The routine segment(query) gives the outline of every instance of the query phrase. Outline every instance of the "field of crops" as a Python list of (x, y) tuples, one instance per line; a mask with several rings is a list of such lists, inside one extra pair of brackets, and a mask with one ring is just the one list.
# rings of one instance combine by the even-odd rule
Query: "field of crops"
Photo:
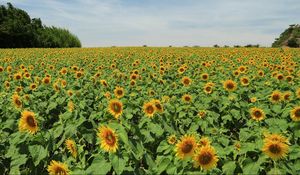
[(300, 174), (300, 50), (296, 49), (244, 48), (146, 48), (97, 48), (75, 49), (40, 49), (0, 50), (0, 174), (148, 174), (203, 174), (207, 173), (218, 174)]

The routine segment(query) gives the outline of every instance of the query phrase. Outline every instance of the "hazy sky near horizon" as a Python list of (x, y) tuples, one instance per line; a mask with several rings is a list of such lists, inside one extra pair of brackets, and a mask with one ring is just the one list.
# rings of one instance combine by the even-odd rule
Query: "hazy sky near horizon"
[[(215, 44), (224, 45), (232, 45), (259, 44), (265, 46), (269, 46), (279, 34), (291, 24), (300, 23), (300, 0), (11, 0), (10, 2), (15, 6), (24, 10), (33, 18), (40, 17), (44, 25), (66, 28), (79, 37), (82, 43), (83, 47), (122, 46), (140, 46), (145, 44), (149, 46), (183, 46), (188, 45), (211, 46)], [(2, 5), (9, 1), (0, 0)]]

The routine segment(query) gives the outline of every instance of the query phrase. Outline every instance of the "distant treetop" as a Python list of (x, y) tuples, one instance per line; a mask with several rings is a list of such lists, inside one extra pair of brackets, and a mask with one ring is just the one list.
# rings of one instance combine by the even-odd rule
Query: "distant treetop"
[(49, 27), (45, 26), (39, 18), (35, 18), (31, 19), (29, 15), (23, 10), (14, 7), (11, 3), (7, 3), (7, 8), (4, 4), (0, 6), (0, 48), (21, 48), (44, 47), (48, 48), (69, 47), (81, 47), (81, 43), (77, 36), (71, 33), (66, 29), (58, 28), (53, 26)]
[(272, 47), (288, 47), (299, 48), (300, 46), (300, 25), (298, 24), (291, 24), (284, 32), (280, 34), (279, 38), (276, 38), (273, 44), (272, 43)]

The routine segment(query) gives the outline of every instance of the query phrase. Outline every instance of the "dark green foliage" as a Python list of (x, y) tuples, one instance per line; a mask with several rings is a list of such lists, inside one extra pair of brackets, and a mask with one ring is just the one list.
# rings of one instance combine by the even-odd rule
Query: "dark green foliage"
[(3, 5), (0, 6), (0, 48), (17, 48), (40, 47), (81, 47), (80, 41), (75, 35), (71, 34), (68, 30), (55, 27), (48, 27), (43, 25), (41, 20), (35, 18), (31, 19), (29, 15), (24, 11), (20, 9), (13, 7), (12, 3), (7, 3), (7, 7)]
[(274, 44), (273, 42), (272, 47), (279, 47), (284, 46), (295, 47), (299, 47), (300, 31), (300, 25), (290, 25), (290, 27), (284, 31), (284, 32), (280, 34), (280, 37), (275, 39)]
[(299, 43), (298, 45), (297, 40), (296, 38), (291, 38), (293, 39), (289, 39), (287, 45), (287, 46), (295, 48), (299, 47)]

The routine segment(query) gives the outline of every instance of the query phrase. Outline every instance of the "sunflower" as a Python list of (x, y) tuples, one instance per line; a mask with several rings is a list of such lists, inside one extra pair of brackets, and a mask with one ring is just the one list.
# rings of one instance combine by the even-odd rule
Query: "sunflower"
[(212, 86), (208, 84), (206, 84), (203, 89), (205, 90), (203, 91), (207, 94), (211, 94), (213, 90)]
[(284, 78), (283, 74), (277, 74), (276, 77), (278, 80), (283, 80)]
[(182, 78), (181, 81), (184, 86), (187, 86), (191, 85), (192, 81), (190, 78), (185, 76), (185, 77)]
[(259, 108), (253, 107), (255, 108), (251, 108), (250, 110), (250, 114), (251, 118), (257, 121), (260, 121), (264, 119), (265, 118), (265, 114), (263, 110)]
[(246, 72), (247, 68), (245, 66), (241, 66), (238, 68), (239, 72), (243, 73)]
[(67, 81), (63, 79), (59, 82), (61, 82), (61, 87), (65, 88), (67, 85)]
[(281, 159), (285, 157), (287, 157), (286, 156), (288, 152), (289, 146), (285, 143), (278, 141), (274, 141), (266, 139), (264, 141), (264, 145), (262, 149), (262, 151), (272, 159), (275, 160)]
[(176, 142), (176, 136), (174, 135), (170, 135), (167, 140), (169, 144), (170, 144), (174, 145)]
[(22, 74), (21, 73), (18, 73), (14, 74), (14, 79), (17, 80), (21, 80), (22, 78)]
[(201, 74), (201, 79), (206, 81), (207, 80), (209, 79), (209, 74), (205, 73)]
[(73, 91), (74, 90), (67, 90), (67, 92), (68, 96), (72, 96), (74, 94)]
[(114, 90), (114, 95), (118, 98), (122, 98), (124, 95), (124, 88), (120, 87), (116, 87)]
[(281, 101), (282, 99), (282, 95), (280, 91), (276, 90), (274, 91), (273, 91), (270, 97), (270, 101), (273, 103), (277, 103)]
[(69, 101), (67, 105), (68, 111), (73, 112), (75, 108), (73, 101)]
[(300, 106), (299, 106), (295, 107), (295, 108), (291, 110), (290, 115), (290, 116), (293, 121), (300, 121)]
[(194, 153), (197, 147), (197, 145), (195, 137), (192, 135), (184, 135), (186, 136), (182, 136), (181, 139), (176, 145), (175, 152), (176, 150), (176, 156), (182, 159), (193, 156)]
[(98, 128), (98, 137), (100, 138), (101, 142), (100, 144), (101, 148), (108, 152), (116, 152), (116, 151), (118, 148), (118, 136), (115, 132), (115, 131), (108, 127), (104, 126)]
[(54, 83), (53, 84), (53, 88), (57, 93), (60, 89), (59, 84), (60, 83), (56, 82)]
[(30, 95), (28, 94), (26, 94), (23, 96), (26, 101), (29, 101), (30, 99)]
[(26, 72), (25, 74), (24, 72), (24, 76), (26, 79), (30, 79), (31, 77), (30, 73)]
[(51, 78), (49, 77), (44, 77), (42, 81), (44, 84), (50, 84), (51, 80)]
[(293, 80), (293, 76), (289, 75), (287, 77), (286, 75), (286, 79), (288, 82), (292, 82)]
[(21, 118), (19, 122), (19, 130), (21, 131), (25, 131), (26, 129), (29, 133), (34, 134), (38, 131), (38, 128), (37, 121), (36, 121), (34, 112), (31, 112), (26, 110), (21, 113)]
[(255, 97), (251, 97), (250, 100), (251, 103), (255, 103), (257, 100), (257, 98)]
[(77, 150), (75, 141), (71, 139), (67, 139), (65, 142), (66, 147), (70, 153), (71, 153), (74, 158), (78, 157), (77, 156)]
[(240, 151), (241, 147), (241, 145), (239, 141), (236, 141), (234, 144), (234, 146), (235, 150)]
[(264, 76), (264, 71), (260, 70), (259, 69), (258, 74), (261, 78), (262, 77)]
[(151, 101), (146, 103), (143, 105), (143, 110), (146, 116), (150, 118), (152, 118), (154, 115), (156, 111), (156, 109), (155, 104)]
[(36, 83), (32, 83), (31, 85), (30, 83), (30, 89), (32, 90), (36, 90), (37, 88), (37, 84)]
[(103, 86), (108, 87), (107, 81), (105, 80), (100, 80), (100, 82)]
[(68, 68), (64, 67), (60, 70), (60, 74), (64, 75), (67, 74), (67, 69)]
[(223, 84), (224, 89), (228, 91), (234, 91), (237, 87), (236, 83), (234, 81), (230, 80), (226, 80)]
[(244, 86), (248, 86), (249, 84), (249, 78), (247, 77), (242, 77), (240, 80), (241, 84)]
[(194, 166), (197, 167), (201, 166), (201, 169), (208, 170), (213, 168), (216, 167), (218, 160), (219, 160), (215, 152), (215, 150), (212, 146), (208, 145), (200, 148), (198, 152), (195, 154), (193, 158), (194, 162)]
[(49, 164), (47, 170), (49, 173), (49, 175), (69, 175), (69, 171), (70, 172), (67, 165), (63, 163), (55, 161), (56, 160), (52, 160), (50, 164), (50, 166)]
[(208, 138), (209, 137), (202, 137), (199, 142), (199, 143), (200, 148), (202, 146), (206, 146), (210, 145), (211, 142), (210, 141)]
[(115, 117), (117, 120), (122, 113), (123, 111), (123, 106), (122, 102), (117, 99), (113, 99), (109, 101), (108, 109), (109, 113)]
[(133, 86), (137, 83), (136, 82), (135, 80), (131, 80), (130, 83), (131, 86)]
[(155, 107), (155, 110), (160, 113), (162, 113), (164, 109), (163, 108), (162, 104), (161, 104), (160, 100), (156, 99), (152, 100), (152, 101)]
[(8, 73), (12, 72), (12, 66), (7, 66), (6, 70), (7, 70)]
[(8, 89), (10, 88), (10, 82), (9, 81), (5, 81), (4, 84), (5, 88)]
[(192, 96), (188, 94), (184, 94), (182, 97), (183, 102), (188, 103), (190, 103), (192, 100)]
[(80, 78), (84, 75), (82, 71), (76, 71), (75, 76), (76, 79), (79, 79)]
[(12, 101), (15, 106), (15, 107), (20, 108), (22, 107), (22, 102), (19, 95), (15, 94), (12, 96)]
[(198, 112), (198, 115), (201, 119), (205, 117), (206, 113), (206, 111), (204, 110), (202, 110)]
[(178, 69), (178, 73), (181, 74), (183, 74), (185, 72), (185, 68), (183, 67), (179, 67)]
[(111, 95), (109, 91), (108, 91), (107, 92), (106, 91), (104, 95), (107, 99), (111, 99)]
[(288, 139), (283, 136), (280, 134), (271, 134), (267, 133), (263, 135), (265, 135), (265, 137), (264, 141), (276, 141), (284, 143), (289, 144)]
[(283, 100), (288, 102), (289, 100), (290, 102), (292, 93), (289, 91), (285, 92), (283, 94)]
[(21, 86), (17, 86), (19, 87), (16, 87), (15, 91), (18, 93), (22, 91), (23, 89), (23, 87)]

